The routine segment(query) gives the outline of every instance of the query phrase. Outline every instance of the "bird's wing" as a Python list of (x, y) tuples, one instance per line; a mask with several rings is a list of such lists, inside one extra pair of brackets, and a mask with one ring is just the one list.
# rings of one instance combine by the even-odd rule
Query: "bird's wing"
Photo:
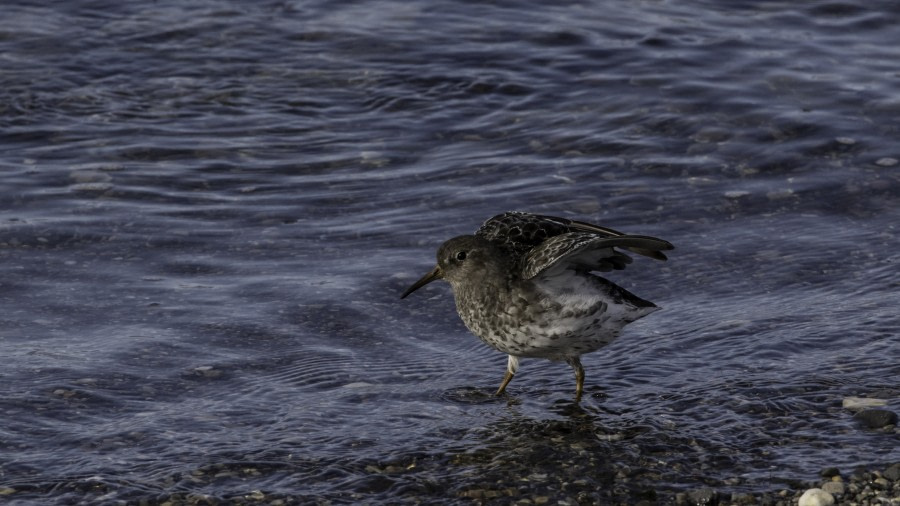
[(633, 251), (639, 250), (653, 253), (674, 248), (667, 241), (647, 236), (625, 235), (614, 237), (605, 237), (585, 232), (571, 232), (552, 237), (526, 253), (522, 261), (522, 279), (531, 279), (549, 269), (592, 271), (606, 271), (623, 268), (633, 260), (628, 256), (614, 248), (621, 248)]
[(567, 220), (521, 212), (507, 212), (491, 218), (484, 222), (475, 234), (489, 240), (497, 246), (512, 253), (517, 257), (520, 257), (549, 238), (555, 236), (569, 232)]
[[(550, 238), (572, 232), (583, 232), (598, 238), (604, 238), (623, 237), (627, 235), (616, 230), (584, 222), (557, 217), (520, 212), (507, 212), (502, 214), (495, 216), (484, 222), (475, 234), (487, 239), (502, 248), (512, 252), (518, 257), (524, 256), (528, 252)], [(634, 246), (622, 246), (622, 248), (644, 256), (660, 260), (668, 259), (659, 249), (648, 249)], [(670, 243), (669, 247), (664, 249), (673, 249)]]
[[(607, 237), (649, 237), (647, 236), (635, 236), (627, 234), (608, 228), (580, 221), (568, 220), (570, 230), (575, 231), (581, 231), (593, 233)], [(648, 238), (668, 243), (668, 247), (651, 249), (637, 246), (621, 246), (625, 249), (637, 254), (664, 261), (668, 258), (658, 249), (673, 249), (674, 247), (669, 242), (650, 237)]]

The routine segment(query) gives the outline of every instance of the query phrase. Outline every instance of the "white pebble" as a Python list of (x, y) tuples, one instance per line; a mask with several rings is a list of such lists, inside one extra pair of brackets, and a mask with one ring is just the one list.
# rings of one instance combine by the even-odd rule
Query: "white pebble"
[(109, 190), (113, 188), (113, 185), (106, 183), (80, 183), (69, 186), (72, 191), (87, 192), (104, 192)]
[(853, 410), (853, 411), (876, 407), (881, 407), (887, 405), (887, 401), (882, 399), (873, 398), (851, 397), (845, 397), (842, 402), (842, 406), (844, 409)]
[(365, 388), (369, 387), (374, 386), (372, 383), (362, 382), (354, 382), (343, 385), (343, 388), (349, 388), (353, 389), (358, 388)]
[(856, 143), (856, 140), (850, 137), (838, 137), (834, 140), (841, 144), (848, 145), (852, 145)]
[(577, 181), (569, 177), (557, 174), (554, 174), (550, 176), (557, 179), (558, 179), (568, 184), (573, 184)]
[(894, 166), (898, 164), (898, 159), (890, 157), (886, 157), (876, 160), (875, 164), (882, 167), (889, 167)]
[(798, 502), (798, 506), (829, 506), (833, 505), (835, 501), (833, 495), (818, 488), (812, 488), (803, 493)]
[(208, 378), (216, 378), (222, 375), (222, 371), (218, 370), (211, 366), (199, 366), (194, 368), (194, 372)]
[(750, 191), (737, 190), (733, 190), (731, 191), (726, 191), (724, 194), (725, 197), (735, 199), (745, 196), (750, 195)]

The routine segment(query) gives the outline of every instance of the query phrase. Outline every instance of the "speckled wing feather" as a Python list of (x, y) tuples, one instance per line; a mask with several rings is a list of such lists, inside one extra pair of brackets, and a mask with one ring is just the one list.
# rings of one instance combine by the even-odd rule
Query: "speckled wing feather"
[[(619, 237), (629, 235), (624, 233), (608, 228), (584, 222), (570, 220), (566, 220), (571, 231), (581, 231), (590, 232), (605, 237)], [(649, 249), (631, 246), (623, 248), (633, 252), (654, 259), (665, 261), (668, 258), (662, 252), (657, 249)], [(671, 243), (665, 242), (669, 246), (661, 249), (673, 249)]]
[(475, 235), (480, 236), (490, 241), (518, 260), (535, 247), (551, 237), (570, 232), (568, 225), (562, 220), (550, 217), (521, 212), (507, 212), (491, 218), (484, 222)]
[(626, 235), (615, 237), (602, 237), (591, 233), (579, 232), (570, 232), (550, 238), (531, 250), (522, 258), (522, 279), (530, 279), (552, 268), (569, 269), (583, 271), (607, 271), (615, 269), (624, 269), (632, 260), (629, 256), (614, 249), (615, 248), (639, 249), (653, 252), (663, 249), (671, 249), (672, 245), (665, 241), (651, 237)]
[[(507, 212), (488, 219), (479, 229), (476, 234), (489, 240), (506, 251), (516, 259), (520, 259), (526, 254), (549, 238), (572, 232), (582, 232), (590, 234), (596, 237), (618, 237), (627, 235), (616, 230), (588, 223), (556, 217), (520, 212)], [(661, 260), (666, 260), (666, 256), (658, 250), (650, 250), (637, 247), (629, 247), (623, 246), (623, 248), (638, 254)], [(667, 248), (660, 249), (673, 249), (670, 243)]]

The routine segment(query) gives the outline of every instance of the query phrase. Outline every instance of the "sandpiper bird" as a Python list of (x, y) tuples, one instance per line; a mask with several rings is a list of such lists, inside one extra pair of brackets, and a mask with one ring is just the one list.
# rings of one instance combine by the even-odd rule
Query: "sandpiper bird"
[(506, 373), (496, 395), (502, 394), (518, 370), (520, 357), (535, 357), (567, 362), (576, 372), (576, 402), (581, 399), (585, 374), (579, 356), (598, 350), (613, 341), (624, 326), (658, 309), (655, 305), (592, 273), (623, 269), (633, 260), (618, 248), (659, 260), (667, 260), (662, 250), (674, 249), (669, 242), (654, 237), (625, 234), (612, 229), (569, 219), (518, 212), (507, 212), (489, 219), (472, 235), (458, 236), (447, 241), (438, 249), (436, 267), (406, 290), (401, 299), (434, 280), (444, 279), (451, 285), (458, 313), (469, 330), (491, 347), (509, 355)]

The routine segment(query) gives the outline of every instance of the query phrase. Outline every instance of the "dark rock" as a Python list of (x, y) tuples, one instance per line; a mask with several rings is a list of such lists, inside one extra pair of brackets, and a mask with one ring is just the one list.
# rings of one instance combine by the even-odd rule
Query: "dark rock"
[(775, 498), (770, 494), (767, 493), (762, 495), (762, 496), (758, 498), (758, 504), (761, 506), (774, 506), (776, 502)]
[(839, 469), (835, 467), (830, 467), (820, 470), (820, 476), (824, 478), (831, 478), (840, 475)]
[(867, 483), (873, 479), (872, 474), (863, 466), (859, 466), (852, 472), (850, 477), (852, 481), (860, 483)]
[(718, 499), (716, 491), (710, 488), (706, 487), (705, 488), (697, 489), (689, 491), (687, 495), (688, 503), (699, 506), (714, 505), (718, 503), (717, 499)]
[(898, 420), (898, 415), (891, 411), (883, 409), (865, 409), (855, 414), (854, 419), (860, 422), (867, 427), (873, 429), (877, 429), (889, 425), (896, 425)]
[(900, 463), (895, 463), (889, 467), (884, 471), (883, 476), (887, 479), (893, 481), (900, 481)]
[(731, 504), (742, 505), (752, 505), (757, 504), (757, 502), (753, 495), (744, 493), (733, 493), (731, 497)]

